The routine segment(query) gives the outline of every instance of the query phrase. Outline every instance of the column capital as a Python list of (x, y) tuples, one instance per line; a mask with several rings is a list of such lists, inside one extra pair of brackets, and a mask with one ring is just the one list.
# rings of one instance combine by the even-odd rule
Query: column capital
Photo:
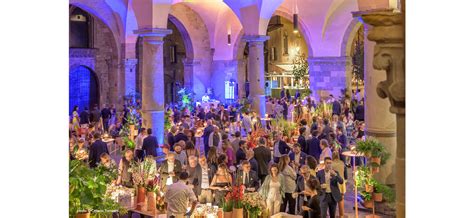
[(159, 28), (142, 28), (140, 29), (134, 30), (134, 34), (138, 34), (140, 36), (158, 36), (163, 37), (172, 33), (172, 31), (171, 29)]
[(364, 22), (372, 26), (368, 32), (368, 40), (376, 42), (374, 50), (374, 56), (373, 65), (374, 69), (387, 71), (387, 80), (380, 82), (377, 86), (377, 94), (382, 98), (388, 98), (391, 104), (390, 111), (397, 114), (405, 114), (405, 59), (404, 55), (405, 51), (404, 44), (404, 15), (398, 12), (391, 10), (377, 10), (373, 11), (364, 12), (361, 16)]
[(144, 37), (144, 41), (154, 44), (162, 44), (163, 42), (163, 38), (167, 35), (171, 34), (173, 30), (169, 29), (159, 28), (142, 28), (140, 29), (134, 30), (134, 33), (139, 35), (140, 37)]
[(242, 39), (247, 42), (251, 43), (252, 42), (262, 43), (268, 40), (270, 37), (266, 35), (244, 35)]

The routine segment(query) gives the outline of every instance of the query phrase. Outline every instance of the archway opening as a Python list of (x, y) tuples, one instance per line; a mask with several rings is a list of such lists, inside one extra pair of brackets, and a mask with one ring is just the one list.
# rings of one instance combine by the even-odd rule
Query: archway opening
[(99, 105), (99, 100), (100, 96), (97, 78), (94, 72), (88, 68), (84, 66), (78, 66), (70, 71), (69, 80), (69, 112), (72, 113), (74, 106), (78, 106), (80, 110), (84, 110), (86, 107), (90, 109), (95, 105)]
[(267, 96), (280, 97), (280, 92), (282, 88), (289, 90), (290, 95), (295, 96), (298, 92), (302, 97), (306, 96), (305, 92), (309, 89), (309, 82), (307, 58), (308, 56), (308, 46), (301, 32), (297, 32), (293, 31), (293, 22), (282, 16), (278, 15), (274, 15), (270, 20), (267, 30), (267, 34), (271, 38), (265, 42), (264, 50), (265, 64), (265, 93)]

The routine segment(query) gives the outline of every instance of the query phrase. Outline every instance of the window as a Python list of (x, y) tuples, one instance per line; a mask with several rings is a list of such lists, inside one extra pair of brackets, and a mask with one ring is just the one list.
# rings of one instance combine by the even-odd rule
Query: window
[(171, 47), (170, 45), (170, 62), (173, 63), (177, 63), (176, 50), (176, 45), (172, 45)]
[(288, 55), (289, 54), (288, 49), (288, 35), (286, 31), (284, 34), (283, 40), (284, 46), (284, 55)]
[(69, 43), (71, 48), (88, 48), (92, 46), (90, 46), (91, 34), (91, 22), (90, 15), (86, 12), (79, 8), (75, 8), (70, 15), (69, 22), (70, 26), (69, 35)]
[(272, 47), (271, 50), (271, 59), (272, 61), (276, 61), (277, 60), (277, 56), (276, 47)]

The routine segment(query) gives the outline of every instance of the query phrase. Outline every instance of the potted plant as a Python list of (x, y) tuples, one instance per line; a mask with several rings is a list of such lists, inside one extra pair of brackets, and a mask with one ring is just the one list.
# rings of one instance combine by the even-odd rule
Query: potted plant
[(366, 192), (361, 192), (361, 195), (364, 200), (363, 202), (363, 206), (366, 208), (373, 208), (374, 204), (373, 198), (372, 197), (372, 193)]
[(87, 164), (79, 160), (71, 160), (69, 166), (69, 217), (85, 218), (90, 217), (91, 213), (95, 215), (102, 216), (110, 215), (113, 211), (119, 211), (119, 213), (123, 214), (125, 209), (123, 208), (106, 193), (107, 185), (111, 183), (115, 176), (109, 171), (105, 171), (100, 167), (91, 169)]
[(134, 183), (137, 189), (137, 210), (146, 210), (147, 206), (145, 203), (146, 195), (146, 190), (145, 186), (147, 182), (151, 179), (154, 179), (154, 177), (156, 170), (156, 163), (147, 158), (142, 162), (134, 162), (129, 169), (132, 174), (133, 183)]
[(394, 202), (395, 198), (395, 194), (393, 189), (388, 186), (384, 184), (377, 183), (374, 188), (374, 200), (378, 202), (380, 202), (384, 199), (388, 202)]
[(151, 211), (153, 213), (155, 212), (157, 207), (156, 198), (156, 194), (158, 187), (159, 181), (158, 177), (154, 176), (156, 177), (152, 180), (149, 180), (147, 183), (146, 188), (145, 186), (147, 193), (147, 211)]
[(235, 218), (239, 218), (243, 217), (243, 206), (242, 202), (244, 190), (245, 190), (245, 186), (243, 185), (239, 185), (241, 186), (233, 186), (232, 188), (231, 197), (232, 195), (233, 208), (232, 217)]
[(376, 182), (376, 180), (372, 178), (368, 178), (365, 183), (365, 191), (371, 193), (373, 192), (374, 186)]
[(371, 164), (370, 162), (371, 168), (371, 170), (373, 174), (378, 173), (379, 173), (380, 169), (380, 165), (374, 162), (372, 162)]
[(232, 217), (233, 209), (233, 205), (234, 207), (232, 200), (232, 193), (228, 192), (225, 198), (225, 200), (222, 204), (222, 206), (224, 214), (224, 218), (232, 218), (233, 216)]
[(383, 186), (384, 186), (383, 184), (376, 182), (374, 186), (374, 189), (373, 198), (375, 202), (381, 202), (383, 199), (383, 194), (382, 192), (384, 188)]

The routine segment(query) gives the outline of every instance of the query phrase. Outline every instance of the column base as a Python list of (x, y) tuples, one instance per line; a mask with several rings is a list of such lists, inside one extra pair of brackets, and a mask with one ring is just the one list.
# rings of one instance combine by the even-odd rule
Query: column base
[(259, 113), (260, 118), (264, 118), (266, 114), (266, 96), (264, 95), (255, 95), (257, 96), (253, 96), (252, 101), (252, 107), (253, 111), (255, 111), (258, 115)]

